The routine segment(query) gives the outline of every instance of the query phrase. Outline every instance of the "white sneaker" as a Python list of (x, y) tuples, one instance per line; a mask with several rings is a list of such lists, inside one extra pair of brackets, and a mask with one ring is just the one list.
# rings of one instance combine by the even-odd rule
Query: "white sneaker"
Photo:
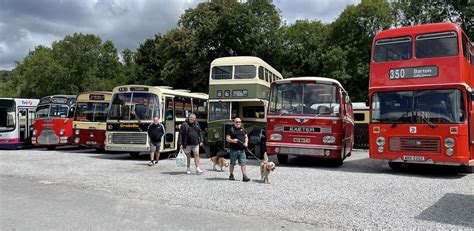
[(191, 169), (189, 168), (188, 167), (186, 174), (190, 175), (191, 173)]
[(205, 171), (202, 170), (198, 167), (196, 168), (196, 172), (197, 174), (201, 174)]

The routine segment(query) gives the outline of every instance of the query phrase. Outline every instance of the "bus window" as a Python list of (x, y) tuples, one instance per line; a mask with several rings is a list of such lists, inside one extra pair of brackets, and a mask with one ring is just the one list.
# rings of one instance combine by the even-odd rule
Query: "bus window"
[(155, 94), (147, 93), (133, 93), (132, 101), (132, 105), (134, 105), (134, 110), (132, 110), (132, 112), (131, 119), (146, 120), (150, 120), (155, 116), (156, 116), (160, 117), (159, 112), (159, 105), (157, 97)]
[(465, 58), (465, 59), (469, 61), (470, 59), (470, 53), (469, 44), (468, 40), (464, 34), (463, 34), (462, 38), (462, 42), (463, 54)]
[(240, 116), (239, 109), (240, 109), (239, 106), (239, 102), (232, 102), (232, 106), (231, 117), (232, 119), (236, 117)]
[(380, 39), (375, 42), (374, 55), (374, 61), (379, 62), (396, 61), (407, 60), (411, 58), (412, 50), (412, 41), (411, 37), (399, 37), (401, 38)]
[(431, 58), (438, 57), (453, 56), (458, 54), (458, 49), (457, 34), (454, 32), (444, 32), (440, 33), (426, 34), (416, 36), (415, 47), (415, 58)]
[(50, 110), (50, 117), (59, 117), (66, 118), (68, 117), (69, 107), (66, 105), (51, 105)]
[(256, 67), (253, 65), (237, 65), (236, 64), (235, 69), (234, 79), (251, 79), (256, 77)]
[(193, 113), (195, 113), (197, 118), (207, 118), (207, 113), (206, 100), (202, 99), (193, 99)]
[(210, 122), (220, 120), (225, 120), (230, 119), (230, 113), (229, 109), (230, 107), (230, 103), (228, 102), (210, 102), (209, 105), (209, 120)]
[(264, 80), (265, 80), (265, 71), (264, 67), (260, 66), (258, 72), (259, 79)]
[(4, 100), (0, 100), (0, 132), (13, 131), (15, 128), (15, 116), (16, 112), (15, 103), (14, 101)]
[(176, 97), (175, 100), (175, 114), (177, 118), (186, 118), (192, 111), (191, 102), (191, 98), (185, 97)]
[(361, 112), (355, 112), (354, 115), (354, 120), (358, 122), (361, 122), (365, 121), (365, 113)]
[(270, 72), (269, 71), (265, 69), (265, 81), (267, 82), (271, 81), (269, 80), (270, 76)]
[(212, 68), (212, 79), (217, 79), (215, 80), (222, 79), (232, 79), (232, 66), (216, 66)]
[(36, 112), (36, 118), (39, 118), (48, 117), (49, 111), (49, 105), (46, 105), (42, 106), (38, 106)]
[(246, 118), (265, 118), (264, 106), (244, 106), (243, 109), (243, 117)]

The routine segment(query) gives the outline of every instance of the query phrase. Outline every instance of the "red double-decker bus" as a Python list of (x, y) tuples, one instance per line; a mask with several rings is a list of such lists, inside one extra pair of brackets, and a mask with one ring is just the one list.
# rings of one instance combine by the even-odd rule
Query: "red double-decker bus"
[(301, 156), (310, 156), (335, 160), (336, 165), (341, 165), (344, 159), (351, 155), (354, 139), (354, 125), (352, 105), (348, 94), (337, 80), (320, 77), (297, 77), (274, 81), (271, 85), (271, 90), (267, 116), (267, 127), (266, 131), (267, 139), (267, 154), (277, 154), (278, 162), (284, 165), (288, 160), (288, 155)]
[(467, 36), (458, 25), (450, 23), (439, 23), (392, 29), (381, 32), (374, 38), (370, 71), (370, 81), (369, 92), (371, 117), (369, 126), (370, 158), (388, 160), (391, 168), (398, 169), (409, 163), (415, 163), (463, 166), (467, 171), (472, 171), (474, 163), (474, 154), (473, 93), (474, 79), (472, 45)]
[(90, 147), (99, 150), (104, 150), (105, 145), (106, 121), (108, 110), (112, 96), (112, 92), (98, 91), (93, 92), (86, 92), (78, 94), (76, 101), (76, 110), (73, 123), (74, 137), (74, 144), (86, 147)]
[(73, 117), (75, 108), (76, 96), (74, 95), (51, 95), (53, 96), (48, 96), (41, 99), (36, 109), (36, 117), (33, 123), (32, 145), (46, 147), (49, 149), (53, 149), (58, 146), (73, 145)]

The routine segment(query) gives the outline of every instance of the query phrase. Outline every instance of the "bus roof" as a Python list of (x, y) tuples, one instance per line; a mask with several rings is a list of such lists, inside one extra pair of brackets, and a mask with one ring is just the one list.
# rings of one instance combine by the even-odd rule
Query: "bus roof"
[(354, 110), (368, 110), (369, 108), (366, 104), (365, 102), (353, 102), (352, 105)]
[(253, 56), (232, 56), (228, 57), (224, 57), (218, 58), (216, 59), (211, 62), (211, 69), (213, 65), (214, 66), (233, 65), (250, 65), (255, 64), (263, 66), (267, 68), (267, 69), (275, 74), (280, 77), (283, 78), (280, 72), (275, 69), (263, 60), (261, 58)]
[[(204, 99), (208, 100), (208, 95), (204, 93), (198, 92), (188, 92), (182, 89), (174, 90), (176, 89), (170, 89), (170, 87), (166, 86), (158, 86), (138, 85), (120, 85), (122, 86), (117, 86), (113, 89), (113, 93), (128, 92), (151, 92), (157, 94), (164, 94), (182, 96), (196, 98)], [(136, 88), (136, 90), (129, 90), (132, 88)], [(127, 88), (125, 89), (120, 89), (122, 88)]]
[[(78, 94), (77, 97), (77, 102), (110, 102), (111, 100), (112, 92), (106, 91), (91, 91), (89, 92), (83, 92)], [(99, 96), (103, 96), (103, 98), (102, 98)]]
[(431, 33), (443, 31), (456, 31), (458, 32), (463, 31), (459, 25), (452, 23), (433, 23), (431, 24), (427, 24), (411, 26), (404, 27), (385, 30), (376, 35), (374, 41), (379, 39), (388, 38), (407, 36), (413, 36), (419, 34)]
[(0, 100), (8, 100), (15, 101), (15, 102), (17, 106), (32, 106), (34, 107), (38, 105), (39, 101), (39, 99), (35, 99), (19, 98), (0, 98)]
[[(51, 96), (47, 96), (40, 99), (39, 104), (52, 104), (50, 103), (59, 104), (64, 104), (71, 105), (75, 103), (76, 101), (76, 95), (49, 95)], [(65, 98), (66, 100), (67, 101), (57, 100), (58, 98), (61, 99), (61, 98)]]
[(344, 90), (343, 86), (342, 85), (339, 81), (331, 78), (323, 77), (290, 77), (292, 78), (288, 78), (280, 80), (275, 81), (274, 83), (278, 84), (281, 83), (290, 83), (294, 81), (313, 81), (319, 83), (335, 84)]

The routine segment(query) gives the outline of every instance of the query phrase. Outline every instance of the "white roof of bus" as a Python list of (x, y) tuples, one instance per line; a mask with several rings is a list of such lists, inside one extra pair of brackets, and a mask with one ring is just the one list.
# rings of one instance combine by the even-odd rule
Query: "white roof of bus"
[(340, 82), (334, 79), (329, 78), (325, 77), (290, 77), (292, 78), (287, 78), (280, 80), (275, 81), (275, 83), (289, 83), (292, 81), (314, 81), (318, 82), (329, 83), (338, 85), (342, 88), (344, 89)]
[[(29, 106), (38, 106), (36, 105), (39, 103), (39, 99), (35, 99), (19, 98), (0, 98), (2, 100), (12, 100), (16, 102), (14, 103), (27, 104)], [(27, 101), (28, 101), (28, 103), (22, 103), (26, 101)], [(29, 101), (31, 101), (31, 105), (29, 104)]]
[(208, 99), (208, 94), (200, 92), (186, 92), (182, 90), (184, 89), (170, 89), (170, 87), (164, 86), (158, 86), (138, 85), (122, 85), (120, 86), (116, 86), (113, 90), (113, 92), (117, 93), (119, 88), (124, 87), (130, 88), (131, 87), (136, 87), (153, 88), (161, 92), (162, 93), (172, 95), (184, 96), (197, 98)]
[(218, 58), (212, 61), (211, 64), (211, 68), (212, 66), (233, 65), (247, 65), (256, 64), (261, 65), (265, 67), (280, 77), (282, 77), (281, 73), (275, 69), (263, 60), (260, 58), (253, 56), (229, 56), (231, 57), (226, 57)]
[(365, 102), (353, 102), (352, 105), (354, 110), (366, 110), (370, 108), (368, 107), (367, 107)]

